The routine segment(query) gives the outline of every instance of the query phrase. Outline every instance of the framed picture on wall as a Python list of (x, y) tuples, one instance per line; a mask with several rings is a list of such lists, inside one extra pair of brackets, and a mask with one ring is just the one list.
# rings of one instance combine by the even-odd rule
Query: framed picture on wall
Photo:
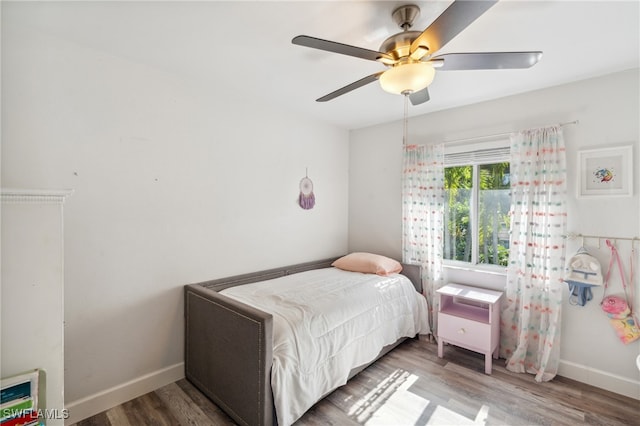
[(632, 145), (583, 150), (578, 152), (578, 198), (621, 196), (633, 196), (632, 186), (633, 178), (633, 156)]

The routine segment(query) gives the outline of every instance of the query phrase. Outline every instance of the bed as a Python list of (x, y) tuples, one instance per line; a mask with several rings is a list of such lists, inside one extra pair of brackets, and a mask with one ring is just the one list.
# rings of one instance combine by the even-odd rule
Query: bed
[[(290, 425), (311, 406), (407, 338), (428, 333), (426, 303), (422, 295), (420, 266), (403, 264), (401, 273), (386, 277), (345, 271), (331, 266), (337, 257), (199, 283), (185, 285), (185, 377), (237, 422), (244, 425)], [(381, 337), (364, 336), (358, 327), (378, 328), (384, 322), (385, 310), (396, 316), (390, 332), (385, 324)], [(377, 287), (384, 300), (382, 307), (367, 306), (369, 298), (359, 296)], [(310, 331), (311, 335), (304, 337), (304, 333), (289, 331), (295, 328)], [(321, 296), (315, 297), (319, 287), (324, 288)], [(354, 313), (345, 309), (359, 306)]]

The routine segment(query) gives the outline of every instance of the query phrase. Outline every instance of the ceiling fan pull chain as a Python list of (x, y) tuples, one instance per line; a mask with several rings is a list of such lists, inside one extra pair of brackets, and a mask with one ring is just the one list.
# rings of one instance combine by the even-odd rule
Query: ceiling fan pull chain
[(409, 93), (405, 93), (404, 96), (404, 109), (403, 130), (403, 146), (407, 146), (408, 144), (408, 109), (409, 97)]

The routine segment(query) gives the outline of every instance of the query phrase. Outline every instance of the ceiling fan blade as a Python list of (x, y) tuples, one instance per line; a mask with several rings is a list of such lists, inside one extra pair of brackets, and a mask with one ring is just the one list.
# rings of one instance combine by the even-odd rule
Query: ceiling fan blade
[(386, 64), (391, 64), (397, 62), (392, 56), (382, 52), (367, 49), (345, 44), (313, 37), (304, 35), (300, 35), (292, 38), (292, 43), (298, 45), (351, 56), (374, 61), (380, 61)]
[(370, 75), (350, 84), (339, 89), (316, 100), (318, 102), (325, 102), (333, 99), (365, 85), (378, 80), (380, 76), (384, 71), (383, 71)]
[(442, 64), (438, 67), (438, 70), (480, 70), (503, 69), (519, 69), (528, 68), (536, 64), (542, 56), (542, 51), (531, 51), (527, 52), (497, 52), (475, 53), (459, 53), (443, 54), (431, 59), (437, 61), (442, 60)]
[(421, 104), (430, 100), (429, 91), (428, 93), (428, 88), (423, 88), (425, 89), (420, 90), (409, 95), (409, 98), (413, 106)]
[(412, 59), (418, 60), (427, 53), (433, 54), (441, 48), (497, 2), (497, 0), (486, 1), (484, 0), (477, 0), (473, 1), (455, 1), (427, 28), (412, 42), (410, 49)]

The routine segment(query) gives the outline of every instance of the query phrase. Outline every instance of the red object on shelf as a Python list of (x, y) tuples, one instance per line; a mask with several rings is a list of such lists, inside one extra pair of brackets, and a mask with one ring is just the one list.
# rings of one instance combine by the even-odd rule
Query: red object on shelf
[(35, 411), (29, 411), (31, 412), (26, 412), (22, 415), (12, 418), (6, 420), (1, 423), (0, 426), (21, 426), (30, 424), (38, 420), (38, 413)]

